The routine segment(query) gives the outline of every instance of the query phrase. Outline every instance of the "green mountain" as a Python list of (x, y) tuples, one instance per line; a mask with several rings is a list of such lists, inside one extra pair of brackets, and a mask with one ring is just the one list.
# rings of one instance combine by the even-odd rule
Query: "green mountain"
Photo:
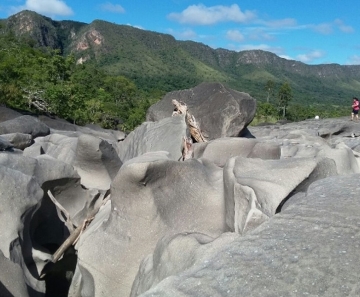
[(294, 96), (294, 101), (303, 104), (323, 103), (337, 105), (348, 105), (351, 100), (352, 96), (360, 96), (360, 65), (347, 66), (335, 64), (309, 65), (297, 61), (284, 59), (270, 52), (255, 50), (237, 52), (223, 49), (213, 49), (201, 43), (189, 41), (178, 41), (171, 35), (148, 31), (125, 25), (119, 25), (99, 20), (96, 20), (89, 24), (71, 21), (55, 21), (31, 11), (23, 11), (0, 22), (5, 25), (6, 31), (11, 30), (17, 35), (26, 37), (38, 47), (48, 47), (59, 50), (65, 55), (73, 54), (79, 63), (92, 63), (111, 74), (123, 75), (133, 80), (139, 88), (146, 90), (154, 90), (169, 91), (192, 87), (203, 81), (218, 81), (226, 84), (232, 88), (249, 93), (255, 98), (261, 101), (265, 101), (268, 93), (264, 90), (267, 80), (272, 80), (277, 87), (286, 81), (290, 83)]

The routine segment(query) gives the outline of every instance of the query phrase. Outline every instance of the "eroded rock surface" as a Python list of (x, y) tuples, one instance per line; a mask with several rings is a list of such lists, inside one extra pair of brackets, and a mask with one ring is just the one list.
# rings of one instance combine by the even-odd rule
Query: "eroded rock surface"
[[(360, 188), (360, 175), (335, 176), (320, 180), (312, 184), (302, 199), (269, 220), (243, 238), (225, 234), (209, 243), (193, 245), (189, 250), (192, 255), (183, 256), (179, 255), (182, 248), (191, 238), (178, 238), (176, 243), (172, 241), (165, 247), (158, 247), (152, 257), (159, 259), (166, 257), (168, 261), (156, 261), (150, 279), (148, 270), (142, 274), (146, 279), (140, 281), (147, 287), (146, 280), (152, 281), (156, 286), (139, 296), (145, 297), (156, 296), (293, 296), (305, 295), (310, 296), (359, 296), (360, 288), (357, 278), (360, 272), (357, 257), (360, 244), (358, 215), (360, 208), (359, 192)], [(144, 261), (140, 273), (146, 270)], [(178, 266), (185, 268), (180, 272)], [(216, 244), (219, 240), (220, 249)]]
[[(357, 296), (359, 290), (354, 276), (359, 272), (355, 264), (359, 227), (356, 220), (359, 204), (355, 197), (359, 191), (360, 155), (358, 148), (360, 125), (345, 119), (331, 119), (257, 127), (247, 126), (253, 116), (254, 100), (246, 94), (232, 91), (219, 84), (204, 84), (193, 89), (170, 93), (149, 114), (159, 117), (158, 121), (144, 123), (126, 137), (123, 132), (106, 130), (95, 126), (81, 127), (60, 120), (40, 116), (34, 119), (14, 113), (7, 116), (2, 115), (0, 158), (0, 200), (2, 207), (0, 213), (0, 262), (10, 269), (0, 274), (0, 293), (13, 294), (26, 290), (23, 296), (97, 296), (209, 296), (276, 295), (297, 296), (301, 293), (316, 296)], [(183, 116), (172, 116), (171, 98), (184, 101), (201, 124), (201, 128), (209, 127), (207, 143), (193, 143), (190, 158), (182, 162), (183, 139), (190, 135)], [(80, 236), (55, 264), (50, 261), (54, 253), (76, 227), (81, 227)], [(8, 281), (17, 274), (18, 285)], [(66, 210), (68, 218), (59, 209), (59, 205)], [(50, 193), (55, 197), (58, 207), (50, 198)], [(215, 112), (201, 113), (210, 107)], [(23, 118), (29, 127), (23, 127)]]

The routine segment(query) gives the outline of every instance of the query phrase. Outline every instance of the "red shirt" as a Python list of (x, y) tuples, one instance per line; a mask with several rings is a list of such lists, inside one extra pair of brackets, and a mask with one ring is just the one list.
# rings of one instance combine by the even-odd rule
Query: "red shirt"
[(360, 106), (359, 108), (359, 101), (355, 100), (354, 99), (353, 106), (354, 111), (355, 110), (359, 110)]

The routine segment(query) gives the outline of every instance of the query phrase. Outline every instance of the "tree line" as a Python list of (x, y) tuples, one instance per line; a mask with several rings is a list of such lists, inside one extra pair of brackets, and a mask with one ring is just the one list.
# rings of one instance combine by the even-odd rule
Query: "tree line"
[(265, 83), (264, 88), (266, 95), (266, 100), (258, 101), (257, 106), (257, 110), (253, 124), (257, 124), (263, 122), (275, 122), (284, 119), (291, 121), (301, 121), (319, 116), (321, 118), (332, 118), (345, 116), (349, 116), (349, 108), (340, 105), (322, 104), (316, 103), (306, 106), (294, 102), (295, 99), (289, 82), (285, 82), (277, 85), (273, 80), (269, 80)]
[(22, 40), (9, 33), (0, 36), (0, 104), (17, 109), (56, 116), (80, 125), (91, 123), (98, 124), (105, 128), (119, 128), (126, 131), (132, 130), (144, 120), (146, 111), (150, 105), (160, 99), (163, 94), (160, 90), (143, 91), (139, 90), (133, 81), (123, 76), (116, 76), (110, 75), (101, 70), (94, 64), (90, 62), (78, 65), (72, 55), (65, 57), (61, 55), (59, 51), (34, 48), (33, 44), (28, 40)]

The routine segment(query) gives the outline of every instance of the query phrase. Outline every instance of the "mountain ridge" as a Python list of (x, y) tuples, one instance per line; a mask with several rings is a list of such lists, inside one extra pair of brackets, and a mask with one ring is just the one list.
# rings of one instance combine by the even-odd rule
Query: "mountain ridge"
[(315, 65), (310, 65), (294, 60), (288, 60), (270, 52), (259, 50), (249, 50), (237, 52), (220, 48), (214, 49), (202, 43), (176, 40), (172, 35), (141, 29), (126, 25), (120, 25), (101, 20), (95, 20), (89, 24), (69, 20), (63, 21), (56, 21), (31, 11), (22, 11), (4, 20), (7, 30), (13, 30), (16, 35), (27, 36), (34, 41), (36, 47), (49, 47), (53, 49), (59, 49), (65, 55), (73, 54), (79, 63), (90, 61), (94, 62), (100, 67), (115, 75), (123, 75), (133, 80), (140, 86), (151, 88), (161, 83), (167, 89), (163, 91), (170, 91), (182, 88), (189, 88), (204, 81), (219, 81), (227, 84), (232, 88), (250, 93), (254, 97), (260, 100), (265, 98), (264, 86), (267, 80), (272, 80), (278, 85), (285, 81), (290, 83), (296, 98), (302, 103), (307, 104), (321, 101), (323, 96), (332, 104), (346, 104), (350, 98), (360, 91), (360, 65), (321, 64)]

